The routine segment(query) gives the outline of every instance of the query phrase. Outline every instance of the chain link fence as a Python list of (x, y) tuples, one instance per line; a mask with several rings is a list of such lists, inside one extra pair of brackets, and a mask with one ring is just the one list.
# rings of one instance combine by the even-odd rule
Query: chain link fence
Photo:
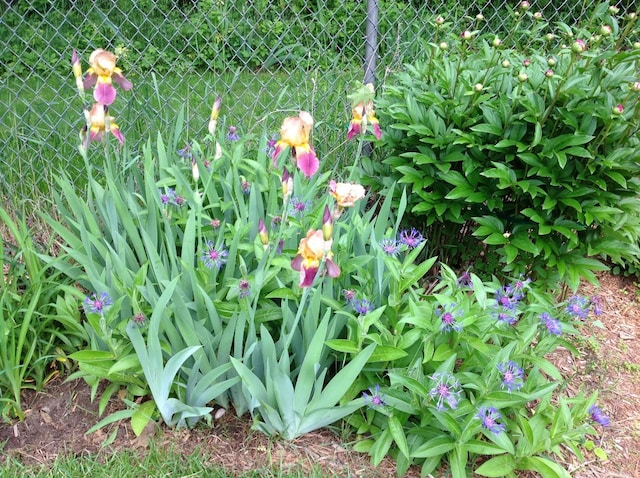
[[(123, 0), (118, 2), (99, 0), (3, 0), (0, 4), (0, 197), (15, 201), (41, 190), (45, 195), (55, 173), (62, 170), (79, 179), (82, 175), (82, 164), (77, 158), (78, 130), (84, 121), (71, 70), (71, 51), (76, 48), (86, 70), (89, 55), (95, 48), (105, 48), (119, 55), (118, 64), (134, 85), (134, 90), (120, 93), (110, 112), (115, 115), (129, 147), (134, 153), (149, 136), (169, 129), (181, 107), (186, 111), (187, 136), (197, 137), (205, 133), (210, 107), (217, 93), (224, 97), (222, 126), (236, 125), (240, 134), (275, 134), (283, 117), (299, 109), (311, 110), (318, 121), (314, 141), (319, 154), (331, 154), (337, 144), (343, 140), (350, 113), (347, 96), (356, 81), (363, 81), (366, 63), (379, 89), (391, 73), (420, 53), (425, 41), (433, 41), (435, 16), (445, 16), (450, 31), (507, 32), (510, 27), (510, 13), (520, 2), (478, 0), (436, 2), (428, 0), (318, 0), (314, 2), (299, 0)], [(552, 30), (557, 22), (576, 24), (595, 6), (595, 0), (578, 1), (532, 0), (531, 11), (540, 11)], [(366, 32), (374, 58), (365, 59)], [(480, 12), (485, 20), (475, 18)]]

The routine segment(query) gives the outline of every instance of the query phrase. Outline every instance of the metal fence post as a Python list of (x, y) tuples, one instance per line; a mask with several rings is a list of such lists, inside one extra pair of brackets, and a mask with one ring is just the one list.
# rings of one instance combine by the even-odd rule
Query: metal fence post
[(370, 83), (375, 84), (375, 76), (377, 52), (378, 17), (378, 0), (367, 0), (366, 28), (365, 47), (364, 81), (365, 84)]

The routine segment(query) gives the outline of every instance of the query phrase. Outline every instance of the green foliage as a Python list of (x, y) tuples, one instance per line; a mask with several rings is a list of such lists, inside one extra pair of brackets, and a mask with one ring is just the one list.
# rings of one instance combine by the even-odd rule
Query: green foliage
[[(388, 175), (382, 185), (398, 182), (409, 185), (408, 204), (414, 224), (429, 233), (431, 252), (447, 262), (462, 267), (473, 265), (471, 260), (481, 256), (487, 261), (473, 264), (479, 271), (525, 273), (551, 285), (562, 281), (576, 289), (581, 278), (595, 282), (594, 271), (605, 269), (602, 258), (621, 264), (637, 264), (640, 254), (638, 247), (639, 200), (638, 161), (640, 149), (636, 124), (639, 104), (636, 72), (640, 51), (633, 48), (632, 20), (616, 18), (605, 3), (595, 10), (592, 21), (574, 29), (562, 23), (555, 29), (545, 22), (533, 20), (530, 12), (517, 12), (515, 32), (524, 30), (528, 35), (524, 41), (507, 34), (496, 47), (494, 36), (469, 32), (470, 40), (461, 39), (459, 32), (449, 32), (446, 25), (438, 27), (439, 39), (448, 41), (445, 49), (437, 43), (424, 43), (424, 54), (395, 75), (386, 85), (379, 107), (382, 123), (388, 124), (383, 146)], [(611, 34), (599, 34), (602, 24), (611, 28)], [(586, 42), (585, 51), (578, 52), (581, 39)], [(465, 252), (473, 251), (470, 258), (461, 257)], [(483, 240), (480, 248), (474, 238)]]
[(84, 344), (86, 336), (80, 324), (79, 315), (71, 309), (65, 294), (78, 294), (64, 277), (42, 259), (40, 248), (35, 241), (24, 217), (14, 220), (5, 209), (0, 207), (0, 225), (11, 241), (0, 240), (0, 332), (0, 410), (2, 418), (23, 417), (21, 397), (24, 389), (41, 390), (45, 383), (58, 372), (57, 368), (66, 362), (65, 355)]
[[(566, 396), (562, 374), (545, 356), (560, 346), (578, 354), (564, 334), (578, 333), (580, 321), (570, 314), (564, 304), (555, 305), (552, 296), (532, 288), (527, 281), (517, 281), (505, 286), (495, 282), (484, 283), (474, 274), (459, 279), (447, 266), (442, 266), (442, 279), (430, 294), (410, 294), (397, 317), (375, 314), (375, 330), (395, 330), (393, 338), (404, 355), (387, 358), (384, 362), (371, 364), (363, 375), (370, 384), (377, 384), (366, 413), (354, 414), (347, 420), (362, 438), (355, 446), (356, 450), (370, 453), (375, 465), (389, 453), (397, 459), (399, 477), (413, 464), (421, 466), (425, 476), (446, 465), (453, 477), (466, 477), (469, 467), (482, 476), (514, 476), (515, 470), (534, 470), (546, 477), (567, 477), (569, 473), (551, 457), (567, 447), (582, 459), (581, 447), (587, 435), (596, 432), (586, 421), (596, 397)], [(356, 328), (349, 333), (352, 338), (364, 337), (363, 345), (379, 342), (381, 336), (366, 329)], [(492, 410), (491, 421), (483, 420), (488, 410)], [(367, 314), (359, 324), (370, 322)]]

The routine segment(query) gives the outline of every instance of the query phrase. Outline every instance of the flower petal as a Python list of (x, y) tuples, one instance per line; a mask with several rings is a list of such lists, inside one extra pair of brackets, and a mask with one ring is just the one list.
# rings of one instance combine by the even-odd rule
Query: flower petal
[(124, 77), (125, 76), (120, 73), (116, 72), (115, 71), (112, 77), (112, 78), (122, 89), (126, 91), (130, 90), (133, 86), (131, 82)]
[(319, 268), (315, 267), (308, 268), (302, 267), (300, 274), (300, 280), (299, 287), (309, 287), (312, 285)]
[(99, 103), (106, 105), (110, 105), (115, 101), (116, 95), (116, 91), (112, 84), (103, 82), (98, 82), (94, 90), (94, 99)]
[(297, 271), (301, 271), (302, 269), (302, 265), (303, 257), (301, 254), (297, 254), (291, 262), (291, 268)]
[(341, 271), (338, 265), (334, 263), (331, 259), (328, 258), (325, 262), (328, 275), (333, 278), (339, 277), (341, 272)]
[(118, 139), (121, 145), (124, 144), (124, 138), (120, 130), (116, 125), (112, 123), (110, 127), (110, 130), (113, 135)]
[(95, 85), (97, 80), (97, 75), (94, 73), (88, 73), (83, 82), (84, 89), (88, 89)]
[(306, 177), (310, 177), (314, 175), (319, 168), (319, 161), (312, 147), (308, 149), (296, 147), (296, 158), (297, 166), (303, 173)]

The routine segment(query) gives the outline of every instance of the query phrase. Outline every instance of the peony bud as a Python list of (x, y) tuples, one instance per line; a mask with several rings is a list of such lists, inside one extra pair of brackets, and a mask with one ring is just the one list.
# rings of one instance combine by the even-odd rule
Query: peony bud
[(612, 31), (612, 28), (608, 25), (602, 25), (600, 28), (600, 34), (603, 36), (607, 36), (611, 35)]
[(502, 44), (502, 40), (498, 37), (497, 36), (493, 38), (492, 44), (494, 47), (498, 47)]
[(521, 82), (526, 82), (528, 79), (528, 77), (526, 73), (520, 73), (518, 76), (518, 80)]
[(613, 107), (612, 111), (614, 115), (619, 115), (623, 114), (624, 110), (624, 108), (622, 104), (618, 104)]
[(554, 73), (555, 72), (551, 69), (547, 69), (545, 72), (545, 76), (548, 78), (549, 78), (553, 77)]
[(530, 66), (531, 62), (531, 60), (530, 59), (527, 59), (523, 60), (523, 65), (525, 68)]
[(584, 41), (580, 39), (578, 39), (573, 43), (571, 48), (574, 53), (579, 53), (577, 54), (584, 52), (586, 49), (586, 45)]
[(633, 44), (633, 48), (637, 50), (640, 49), (640, 42), (634, 42)]
[(483, 89), (483, 85), (480, 83), (478, 83), (474, 85), (474, 90), (477, 92), (481, 92)]
[(640, 80), (639, 82), (635, 82), (632, 86), (632, 90), (638, 92), (640, 91)]
[(510, 60), (506, 60), (502, 61), (502, 67), (505, 68), (509, 68), (511, 65), (509, 61)]
[(473, 36), (471, 32), (467, 30), (466, 30), (462, 32), (461, 37), (464, 40), (470, 40), (472, 37)]
[(520, 9), (526, 11), (530, 9), (530, 3), (527, 1), (525, 0), (520, 3)]
[(551, 33), (547, 33), (545, 36), (546, 41), (553, 41), (555, 39), (555, 35)]
[(609, 12), (613, 15), (617, 14), (619, 12), (619, 8), (614, 5), (611, 5), (609, 8)]
[(538, 11), (533, 14), (533, 18), (536, 20), (540, 20), (544, 17), (543, 16), (542, 12)]
[(448, 44), (446, 42), (442, 42), (439, 44), (439, 48), (442, 50), (444, 50), (448, 49)]
[(552, 67), (556, 65), (557, 63), (557, 62), (556, 58), (552, 56), (552, 57), (547, 58), (547, 64)]
[(476, 20), (481, 21), (485, 20), (484, 19), (484, 18), (483, 14), (479, 13), (476, 16)]
[(442, 16), (437, 16), (435, 20), (436, 25), (440, 26), (444, 24), (445, 20)]

